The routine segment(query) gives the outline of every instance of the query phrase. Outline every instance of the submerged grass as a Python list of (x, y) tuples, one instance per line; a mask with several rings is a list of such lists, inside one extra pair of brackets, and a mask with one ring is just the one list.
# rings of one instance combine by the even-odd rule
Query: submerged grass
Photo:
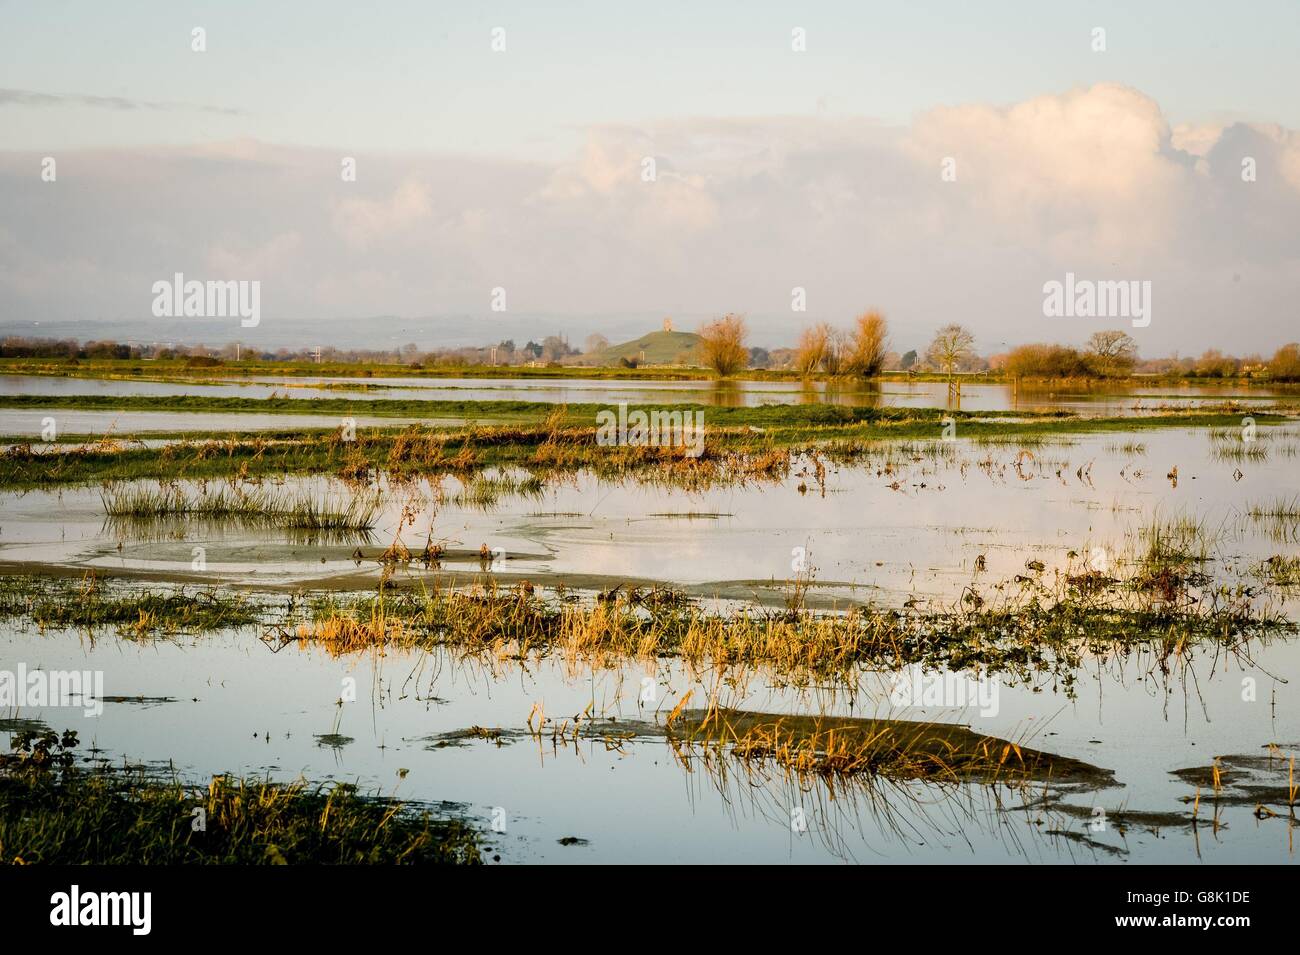
[(406, 648), (448, 647), (497, 659), (527, 659), (534, 655), (559, 655), (572, 665), (615, 666), (629, 659), (678, 658), (695, 667), (760, 668), (779, 684), (856, 683), (863, 668), (893, 669), (910, 664), (1003, 672), (1027, 679), (1046, 671), (1060, 675), (1068, 690), (1085, 654), (1125, 654), (1135, 649), (1150, 650), (1161, 668), (1200, 642), (1238, 650), (1253, 637), (1296, 629), (1287, 620), (1256, 611), (1245, 598), (1210, 591), (1193, 603), (1156, 600), (1143, 591), (1069, 587), (1051, 595), (1037, 585), (1024, 585), (1009, 596), (984, 598), (969, 591), (955, 607), (924, 611), (864, 605), (836, 614), (804, 610), (707, 612), (672, 591), (638, 590), (600, 595), (594, 602), (582, 602), (567, 594), (547, 601), (526, 583), (508, 591), (489, 585), (471, 590), (441, 589), (391, 592), (357, 597), (321, 596), (311, 604), (309, 616), (294, 625), (272, 628), (263, 639), (321, 645), (333, 653), (344, 654), (381, 647)]
[(360, 531), (372, 528), (380, 506), (378, 492), (322, 497), (305, 492), (224, 484), (214, 489), (201, 486), (190, 491), (174, 483), (160, 483), (155, 486), (107, 484), (100, 495), (106, 512), (112, 518), (127, 518), (144, 521), (175, 517), (189, 517), (205, 520), (233, 520), (299, 529)]
[(520, 474), (515, 472), (480, 474), (462, 479), (462, 488), (449, 499), (457, 506), (478, 510), (489, 511), (497, 507), (503, 499), (516, 497), (534, 500), (542, 495), (545, 485), (543, 480), (534, 475)]
[[(838, 462), (849, 462), (880, 451), (886, 444), (909, 440), (940, 448), (946, 420), (955, 422), (957, 436), (996, 445), (1042, 446), (1067, 433), (1136, 431), (1167, 427), (1213, 427), (1235, 422), (1236, 416), (1203, 412), (1123, 418), (1080, 418), (1062, 414), (1037, 415), (893, 408), (850, 408), (826, 405), (719, 408), (690, 405), (662, 406), (673, 411), (701, 411), (707, 421), (703, 453), (692, 457), (683, 447), (607, 446), (596, 443), (596, 416), (602, 405), (557, 406), (543, 403), (458, 402), (460, 415), (438, 402), (416, 402), (422, 413), (464, 417), (466, 425), (448, 428), (359, 429), (354, 440), (345, 440), (342, 431), (303, 431), (171, 443), (160, 447), (97, 441), (51, 448), (17, 444), (0, 453), (0, 489), (150, 478), (162, 480), (266, 476), (276, 474), (331, 474), (361, 480), (382, 471), (397, 479), (452, 474), (473, 476), (489, 468), (522, 468), (537, 474), (589, 470), (602, 476), (654, 473), (689, 482), (743, 480), (771, 468), (771, 461), (811, 451)], [(503, 403), (513, 407), (519, 423), (481, 426), (471, 422), (492, 415)], [(1259, 424), (1287, 420), (1260, 414)], [(343, 410), (360, 415), (374, 409), (348, 407)], [(289, 401), (290, 406), (311, 405), (310, 401)]]
[(1293, 588), (1300, 587), (1300, 556), (1275, 555), (1261, 562), (1258, 571), (1258, 575), (1273, 585), (1286, 588)]
[(0, 619), (19, 619), (29, 621), (42, 629), (78, 628), (91, 630), (113, 626), (122, 636), (135, 637), (171, 633), (196, 633), (251, 626), (264, 620), (267, 608), (245, 595), (217, 589), (188, 590), (184, 589), (166, 590), (126, 587), (110, 587), (103, 581), (89, 575), (80, 580), (50, 577), (20, 576), (0, 576)]
[(1271, 540), (1280, 543), (1295, 543), (1300, 540), (1300, 496), (1287, 498), (1280, 497), (1270, 501), (1256, 503), (1247, 508), (1246, 515), (1250, 522)]
[(1280, 497), (1268, 502), (1261, 502), (1250, 506), (1247, 513), (1256, 520), (1293, 522), (1300, 521), (1300, 495), (1288, 498)]

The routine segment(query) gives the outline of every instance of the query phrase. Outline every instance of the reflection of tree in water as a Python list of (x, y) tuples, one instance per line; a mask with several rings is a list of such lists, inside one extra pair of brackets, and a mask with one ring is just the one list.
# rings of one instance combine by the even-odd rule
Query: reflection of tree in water
[(736, 408), (745, 406), (745, 391), (741, 382), (727, 380), (715, 380), (710, 391), (710, 404), (719, 407)]
[(830, 379), (826, 382), (824, 399), (826, 403), (851, 407), (876, 408), (882, 406), (883, 396), (879, 383), (874, 381), (848, 378)]
[(830, 404), (849, 407), (879, 408), (883, 405), (883, 392), (877, 381), (848, 378), (832, 378), (822, 382), (806, 379), (801, 379), (797, 403), (806, 405), (813, 404)]
[(798, 403), (804, 405), (821, 403), (822, 399), (821, 393), (821, 389), (818, 383), (808, 378), (803, 378), (800, 382), (800, 389), (798, 393)]

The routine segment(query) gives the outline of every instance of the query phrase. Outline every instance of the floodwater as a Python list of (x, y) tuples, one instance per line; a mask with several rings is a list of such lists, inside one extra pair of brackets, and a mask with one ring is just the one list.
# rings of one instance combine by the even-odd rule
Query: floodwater
[[(172, 572), (187, 570), (194, 544), (205, 545), (209, 572), (228, 582), (251, 583), (274, 577), (306, 583), (357, 574), (356, 544), (382, 549), (392, 541), (404, 507), (413, 503), (420, 516), (403, 534), (407, 547), (417, 551), (427, 538), (473, 557), (443, 562), (448, 573), (476, 573), (480, 545), (499, 551), (496, 571), (507, 577), (652, 581), (689, 587), (696, 594), (759, 599), (783, 589), (800, 554), (814, 571), (815, 590), (830, 600), (895, 602), (918, 595), (942, 601), (958, 597), (982, 556), (987, 580), (1024, 573), (1027, 560), (1043, 561), (1046, 575), (1070, 569), (1070, 552), (1090, 556), (1098, 547), (1112, 560), (1122, 560), (1140, 544), (1140, 531), (1154, 520), (1193, 517), (1206, 528), (1225, 575), (1251, 569), (1253, 563), (1286, 551), (1276, 523), (1250, 518), (1250, 507), (1296, 496), (1300, 430), (1288, 425), (1258, 428), (1257, 458), (1234, 456), (1242, 441), (1215, 442), (1201, 429), (1161, 429), (1134, 435), (1107, 433), (1054, 438), (1030, 448), (959, 441), (888, 444), (862, 463), (828, 470), (824, 489), (806, 460), (785, 481), (691, 492), (636, 483), (609, 484), (584, 474), (526, 497), (506, 495), (489, 510), (463, 499), (466, 486), (448, 477), (436, 488), (388, 489), (373, 530), (354, 541), (289, 541), (283, 532), (225, 527), (201, 528), (188, 521), (135, 527), (106, 524), (99, 488), (0, 494), (6, 518), (0, 532), (0, 560), (29, 560), (88, 569)], [(339, 482), (315, 477), (284, 482), (328, 499), (351, 493)]]
[[(39, 441), (48, 420), (52, 418), (59, 434), (70, 435), (123, 436), (156, 433), (237, 434), (257, 432), (339, 428), (341, 416), (260, 413), (212, 413), (145, 411), (89, 411), (60, 409), (11, 409), (0, 412), (0, 434), (15, 438), (28, 437)], [(462, 419), (358, 416), (349, 416), (357, 427), (394, 427), (418, 422), (430, 426), (454, 426), (463, 424)]]
[[(1215, 754), (1260, 754), (1262, 744), (1293, 732), (1294, 690), (1263, 673), (1294, 679), (1300, 668), (1293, 646), (1271, 646), (1258, 655), (1259, 702), (1241, 702), (1242, 669), (1199, 658), (1196, 687), (1185, 677), (1168, 688), (1109, 667), (1081, 682), (1073, 701), (1051, 688), (1001, 687), (998, 714), (909, 707), (907, 718), (969, 723), (979, 732), (1016, 739), (1113, 770), (1117, 784), (1067, 797), (1084, 815), (1010, 809), (1026, 802), (1023, 794), (976, 785), (877, 784), (875, 792), (829, 795), (814, 782), (804, 792), (775, 775), (751, 774), (734, 765), (725, 775), (697, 763), (687, 771), (661, 739), (634, 740), (614, 749), (599, 739), (565, 744), (525, 737), (500, 745), (487, 739), (439, 747), (436, 737), (472, 726), (523, 728), (535, 703), (554, 716), (579, 715), (591, 703), (608, 718), (653, 719), (652, 707), (639, 704), (647, 676), (658, 689), (660, 720), (689, 688), (698, 700), (708, 689), (673, 667), (570, 674), (557, 660), (490, 670), (447, 655), (396, 652), (337, 659), (317, 650), (271, 650), (249, 631), (143, 644), (66, 633), (22, 634), (6, 628), (0, 635), (4, 656), (53, 669), (102, 669), (106, 695), (173, 699), (162, 704), (106, 703), (103, 716), (86, 718), (78, 708), (35, 713), (56, 729), (71, 728), (111, 760), (167, 762), (194, 780), (221, 771), (349, 782), (412, 800), (458, 802), (505, 862), (961, 862), (1113, 862), (1284, 862), (1293, 859), (1285, 820), (1256, 821), (1245, 806), (1221, 811), (1217, 832), (1204, 805), (1199, 832), (1180, 826), (1091, 829), (1094, 809), (1183, 813), (1192, 790), (1169, 770), (1208, 765)], [(766, 712), (819, 712), (827, 707), (814, 697), (756, 687), (734, 702)], [(858, 694), (857, 713), (893, 713), (884, 688)], [(338, 704), (348, 678), (360, 689), (357, 702)], [(793, 809), (803, 810), (807, 831), (792, 830)], [(506, 825), (504, 834), (490, 830), (494, 815)], [(587, 840), (587, 845), (561, 846), (567, 836)], [(1270, 708), (1272, 690), (1283, 703)], [(1083, 844), (1061, 832), (1087, 836)]]
[[(1194, 787), (1172, 774), (1228, 755), (1259, 757), (1272, 742), (1291, 754), (1300, 743), (1296, 714), (1300, 651), (1294, 638), (1252, 647), (1248, 656), (1195, 647), (1170, 673), (1151, 672), (1136, 659), (1087, 658), (1071, 694), (1054, 678), (999, 681), (996, 710), (890, 705), (887, 674), (865, 674), (858, 691), (778, 688), (760, 672), (726, 689), (723, 705), (772, 713), (829, 713), (953, 722), (1114, 772), (1111, 784), (1065, 792), (1056, 808), (1025, 808), (1026, 795), (1003, 787), (884, 782), (830, 794), (819, 781), (796, 787), (775, 771), (678, 759), (663, 738), (647, 732), (615, 746), (601, 739), (558, 742), (523, 732), (535, 704), (558, 721), (591, 709), (601, 719), (660, 722), (689, 690), (702, 702), (716, 683), (671, 662), (573, 670), (557, 659), (487, 664), (451, 653), (390, 651), (336, 658), (321, 649), (264, 644), (255, 629), (132, 643), (113, 635), (47, 632), (0, 623), (0, 656), (49, 669), (102, 669), (107, 696), (161, 698), (168, 702), (107, 704), (98, 718), (72, 708), (5, 713), (75, 730), (109, 760), (167, 764), (194, 781), (222, 771), (359, 782), (365, 788), (419, 801), (457, 803), (504, 862), (873, 862), (1284, 862), (1293, 860), (1292, 828), (1284, 818), (1256, 818), (1248, 804), (1214, 811), (1203, 792), (1197, 827), (1186, 823)], [(450, 549), (441, 574), (467, 582), (480, 576), (479, 546), (497, 549), (496, 577), (593, 588), (624, 581), (660, 581), (686, 587), (698, 600), (781, 602), (797, 560), (814, 569), (811, 602), (828, 607), (860, 602), (954, 604), (968, 585), (993, 585), (1027, 573), (1048, 581), (1086, 555), (1120, 565), (1137, 549), (1141, 528), (1157, 519), (1194, 518), (1205, 530), (1215, 584), (1253, 587), (1258, 601), (1297, 620), (1300, 599), (1260, 582), (1260, 562), (1300, 551), (1295, 520), (1252, 518), (1255, 506), (1296, 499), (1300, 428), (1260, 428), (1252, 445), (1194, 430), (1077, 436), (1028, 446), (946, 442), (889, 447), (857, 466), (830, 469), (822, 487), (812, 466), (779, 482), (695, 493), (629, 482), (612, 486), (585, 475), (536, 495), (470, 496), (455, 478), (437, 488), (389, 489), (374, 531), (344, 539), (191, 522), (145, 525), (106, 522), (98, 489), (0, 494), (0, 560), (12, 568), (51, 565), (241, 585), (363, 590), (379, 577), (372, 557), (392, 540), (406, 504), (421, 514), (404, 539), (416, 551), (429, 533)], [(441, 744), (439, 737), (472, 726), (501, 727), (505, 738)], [(285, 482), (329, 494), (341, 490), (325, 478)], [(1165, 814), (1127, 828), (1116, 822), (1125, 811)], [(189, 570), (196, 545), (207, 553), (203, 575)], [(356, 702), (338, 703), (349, 678), (358, 689)]]
[(363, 378), (281, 378), (259, 377), (164, 382), (0, 375), (0, 395), (198, 395), (261, 398), (272, 396), (308, 398), (418, 400), (513, 400), (558, 403), (690, 403), (726, 407), (826, 403), (865, 407), (958, 408), (969, 411), (1066, 411), (1095, 416), (1119, 416), (1161, 409), (1187, 410), (1230, 402), (1263, 410), (1281, 399), (1300, 396), (1300, 389), (1291, 386), (1187, 385), (1116, 383), (1054, 389), (998, 383), (963, 383), (959, 400), (950, 400), (946, 383), (896, 380), (868, 384), (743, 381), (726, 382), (586, 379)]

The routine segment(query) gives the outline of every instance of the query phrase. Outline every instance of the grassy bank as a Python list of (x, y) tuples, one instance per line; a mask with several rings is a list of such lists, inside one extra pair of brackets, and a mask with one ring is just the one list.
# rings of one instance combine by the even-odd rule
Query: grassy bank
[(1113, 783), (1113, 774), (1081, 761), (1035, 749), (1014, 740), (985, 736), (958, 724), (847, 717), (803, 716), (723, 709), (686, 711), (670, 721), (667, 733), (678, 762), (716, 763), (717, 757), (728, 757), (746, 764), (746, 769), (772, 765), (805, 790), (812, 780), (841, 781), (855, 777), (882, 778), (897, 781), (925, 780), (932, 783), (977, 782), (987, 784), (1021, 785), (1038, 782), (1095, 789)]
[[(218, 776), (204, 789), (152, 778), (141, 772), (94, 770), (32, 762), (43, 741), (22, 738), (27, 749), (18, 744), (15, 755), (0, 761), (0, 861), (7, 864), (99, 865), (420, 864), (472, 864), (481, 862), (478, 835), (471, 827), (456, 819), (440, 819), (392, 800), (361, 796), (352, 785), (314, 786), (301, 782), (283, 784)], [(46, 753), (53, 749), (59, 757), (60, 743), (46, 741)]]

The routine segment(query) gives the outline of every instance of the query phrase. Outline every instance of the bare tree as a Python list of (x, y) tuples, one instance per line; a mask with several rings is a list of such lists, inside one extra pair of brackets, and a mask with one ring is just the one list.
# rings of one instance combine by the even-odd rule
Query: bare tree
[(573, 353), (564, 336), (552, 335), (544, 338), (542, 344), (541, 359), (548, 361), (557, 361)]
[(1135, 340), (1121, 329), (1093, 332), (1088, 341), (1087, 346), (1098, 372), (1105, 374), (1114, 374), (1131, 370), (1137, 359), (1137, 348)]
[(973, 356), (974, 335), (961, 325), (953, 323), (939, 329), (927, 350), (925, 358), (926, 363), (947, 374), (950, 380), (961, 363)]
[(830, 376), (838, 376), (846, 372), (846, 361), (848, 357), (850, 348), (850, 336), (840, 329), (829, 329), (827, 336), (827, 342), (822, 361), (823, 370)]
[(831, 329), (826, 323), (820, 323), (805, 330), (801, 333), (793, 364), (804, 378), (810, 375), (822, 365), (829, 343)]
[(746, 345), (747, 329), (743, 316), (728, 314), (704, 325), (699, 331), (700, 341), (699, 347), (703, 363), (714, 370), (720, 377), (727, 377), (747, 368), (749, 353)]
[(586, 354), (592, 354), (603, 351), (609, 347), (609, 341), (603, 334), (597, 333), (592, 333), (585, 339), (584, 346), (584, 350)]

